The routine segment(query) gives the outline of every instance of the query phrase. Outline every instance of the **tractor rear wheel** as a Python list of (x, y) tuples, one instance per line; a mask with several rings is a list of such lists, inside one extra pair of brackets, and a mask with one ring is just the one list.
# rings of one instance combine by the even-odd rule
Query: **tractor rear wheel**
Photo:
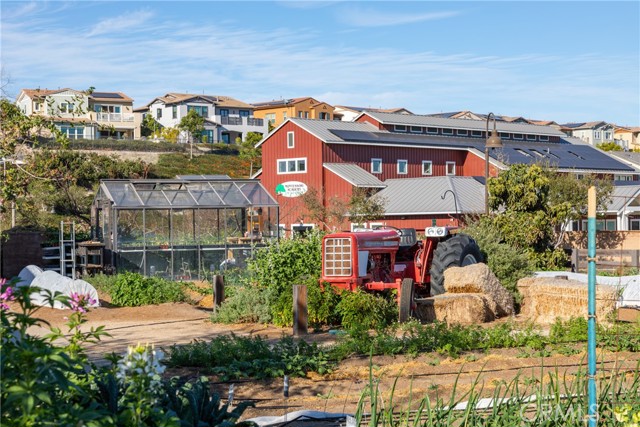
[(409, 278), (407, 278), (402, 280), (400, 290), (399, 310), (399, 314), (398, 321), (401, 323), (408, 321), (410, 317), (413, 300), (414, 280)]
[(455, 266), (460, 267), (477, 263), (482, 262), (482, 256), (479, 248), (474, 239), (465, 234), (457, 234), (444, 241), (439, 242), (436, 246), (430, 271), (430, 292), (431, 296), (439, 295), (445, 292), (444, 283), (444, 271), (450, 267)]

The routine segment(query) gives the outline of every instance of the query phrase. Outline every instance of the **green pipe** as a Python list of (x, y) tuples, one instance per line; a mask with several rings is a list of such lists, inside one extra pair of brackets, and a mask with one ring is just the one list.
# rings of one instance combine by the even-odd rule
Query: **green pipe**
[(595, 378), (596, 374), (596, 263), (595, 259), (596, 255), (596, 189), (592, 185), (588, 192), (588, 401), (589, 405), (588, 410), (588, 427), (596, 427), (598, 415), (597, 413), (596, 386)]

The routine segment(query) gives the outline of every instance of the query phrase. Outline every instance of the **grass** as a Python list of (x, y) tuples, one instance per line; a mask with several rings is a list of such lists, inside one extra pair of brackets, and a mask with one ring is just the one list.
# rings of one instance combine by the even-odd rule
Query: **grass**
[(189, 154), (177, 153), (168, 153), (159, 155), (158, 163), (153, 165), (150, 170), (150, 177), (161, 178), (173, 178), (177, 175), (228, 175), (233, 178), (248, 178), (250, 171), (250, 162), (242, 159), (235, 155), (206, 154), (195, 156), (190, 160)]

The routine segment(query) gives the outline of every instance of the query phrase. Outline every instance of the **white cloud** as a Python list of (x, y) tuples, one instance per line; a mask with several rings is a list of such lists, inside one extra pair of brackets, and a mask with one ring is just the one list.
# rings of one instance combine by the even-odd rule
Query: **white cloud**
[(340, 21), (346, 24), (358, 27), (370, 27), (393, 26), (409, 24), (420, 22), (437, 20), (450, 18), (459, 15), (461, 12), (453, 11), (449, 11), (422, 13), (395, 13), (387, 11), (378, 10), (355, 7), (340, 8), (337, 16)]
[(141, 10), (131, 13), (126, 13), (116, 17), (104, 19), (93, 26), (87, 35), (89, 37), (105, 34), (112, 34), (127, 30), (135, 29), (148, 21), (154, 14), (148, 10)]

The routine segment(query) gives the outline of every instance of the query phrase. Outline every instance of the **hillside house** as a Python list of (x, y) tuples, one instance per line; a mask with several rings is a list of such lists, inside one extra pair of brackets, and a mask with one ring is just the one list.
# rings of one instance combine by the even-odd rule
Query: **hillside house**
[(255, 116), (263, 119), (273, 128), (277, 127), (289, 118), (298, 118), (324, 120), (334, 120), (334, 107), (324, 102), (315, 99), (311, 97), (299, 97), (301, 98), (284, 99), (253, 103), (255, 110)]

